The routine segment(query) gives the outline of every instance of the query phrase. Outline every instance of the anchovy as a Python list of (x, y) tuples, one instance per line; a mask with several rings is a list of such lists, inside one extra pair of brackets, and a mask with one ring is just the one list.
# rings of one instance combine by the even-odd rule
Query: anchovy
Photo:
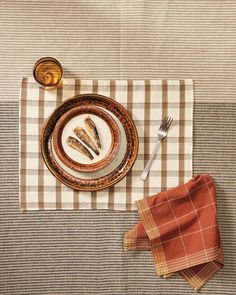
[(70, 136), (67, 138), (67, 142), (68, 146), (69, 146), (74, 149), (78, 151), (82, 154), (86, 156), (91, 160), (95, 159), (94, 158), (93, 156), (89, 151), (83, 144), (73, 137)]
[(93, 150), (96, 155), (99, 155), (99, 152), (96, 146), (90, 137), (84, 129), (80, 127), (76, 127), (74, 130), (74, 132), (83, 143), (87, 145), (87, 147), (88, 147)]
[(88, 116), (89, 117), (85, 118), (84, 122), (87, 130), (92, 138), (93, 138), (97, 145), (100, 150), (101, 148), (101, 143), (97, 129), (95, 124), (93, 120)]

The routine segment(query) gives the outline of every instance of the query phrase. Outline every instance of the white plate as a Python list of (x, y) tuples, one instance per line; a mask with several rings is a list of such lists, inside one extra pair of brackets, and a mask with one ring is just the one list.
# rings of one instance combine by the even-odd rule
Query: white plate
[[(81, 114), (74, 117), (64, 126), (62, 134), (62, 146), (66, 154), (73, 160), (82, 164), (90, 164), (95, 163), (101, 160), (105, 157), (109, 150), (111, 146), (112, 142), (112, 135), (109, 127), (107, 123), (101, 118), (93, 114)], [(101, 149), (99, 149), (99, 155), (96, 155), (92, 150), (88, 148), (91, 153), (95, 158), (92, 160), (82, 154), (69, 146), (66, 142), (67, 138), (71, 136), (77, 139), (78, 138), (72, 130), (77, 127), (83, 127), (86, 131), (84, 124), (84, 120), (89, 116), (93, 120), (95, 124), (98, 131), (101, 144)]]

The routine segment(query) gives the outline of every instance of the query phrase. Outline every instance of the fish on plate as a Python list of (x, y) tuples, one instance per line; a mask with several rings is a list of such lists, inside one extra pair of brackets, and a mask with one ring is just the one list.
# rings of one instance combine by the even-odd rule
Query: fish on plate
[(89, 133), (89, 134), (95, 142), (98, 148), (101, 149), (101, 140), (100, 140), (98, 131), (94, 122), (90, 117), (91, 116), (89, 116), (85, 118), (84, 123), (86, 128)]
[(93, 156), (87, 148), (79, 141), (73, 137), (71, 136), (70, 135), (67, 139), (67, 142), (68, 146), (69, 146), (74, 149), (78, 151), (82, 154), (87, 157), (91, 160), (95, 159), (94, 158)]
[(77, 137), (88, 147), (97, 155), (99, 155), (99, 152), (95, 144), (88, 134), (84, 129), (80, 127), (77, 127), (73, 130)]

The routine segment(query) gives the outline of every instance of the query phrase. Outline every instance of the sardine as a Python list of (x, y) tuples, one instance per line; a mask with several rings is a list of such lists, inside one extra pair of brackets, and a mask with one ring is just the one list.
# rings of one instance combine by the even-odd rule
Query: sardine
[(69, 136), (67, 139), (67, 142), (68, 146), (69, 146), (74, 149), (78, 151), (85, 156), (86, 156), (91, 160), (95, 159), (94, 158), (92, 154), (90, 152), (83, 144), (73, 137)]
[(95, 124), (93, 120), (89, 117), (89, 116), (85, 118), (84, 122), (87, 130), (92, 138), (96, 143), (99, 149), (101, 149), (101, 143), (97, 129)]
[(96, 155), (99, 155), (99, 152), (96, 146), (90, 137), (84, 129), (80, 127), (76, 127), (74, 130), (74, 132), (83, 143), (87, 145), (87, 147), (88, 147), (93, 150)]

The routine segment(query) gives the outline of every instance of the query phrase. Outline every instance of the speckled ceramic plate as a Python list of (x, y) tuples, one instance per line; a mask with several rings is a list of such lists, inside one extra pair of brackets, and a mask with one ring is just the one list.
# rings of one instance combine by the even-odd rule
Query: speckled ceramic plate
[[(64, 184), (76, 190), (93, 191), (104, 189), (113, 185), (122, 179), (132, 167), (137, 157), (139, 143), (137, 131), (133, 121), (125, 108), (113, 99), (101, 95), (93, 94), (82, 94), (69, 99), (56, 109), (44, 125), (41, 135), (41, 152), (45, 163), (53, 175)], [(111, 116), (117, 125), (120, 131), (120, 147), (115, 158), (105, 167), (97, 171), (88, 173), (74, 170), (69, 167), (62, 162), (55, 151), (52, 137), (56, 124), (64, 114), (71, 110), (82, 106), (85, 107), (93, 106), (101, 109)]]
[[(103, 108), (96, 106), (78, 106), (67, 111), (57, 122), (53, 131), (53, 146), (56, 154), (61, 161), (68, 167), (76, 171), (85, 172), (93, 172), (103, 168), (110, 164), (114, 159), (116, 157), (120, 147), (120, 130), (114, 119)], [(67, 142), (68, 137), (72, 137), (79, 140), (73, 130), (78, 126), (82, 128), (87, 132), (88, 136), (91, 136), (86, 127), (84, 120), (89, 117), (93, 121), (96, 127), (101, 145), (100, 149), (96, 144), (92, 137), (91, 139), (99, 152), (99, 156), (90, 148), (84, 145), (94, 159), (91, 159), (85, 155), (69, 146)]]

